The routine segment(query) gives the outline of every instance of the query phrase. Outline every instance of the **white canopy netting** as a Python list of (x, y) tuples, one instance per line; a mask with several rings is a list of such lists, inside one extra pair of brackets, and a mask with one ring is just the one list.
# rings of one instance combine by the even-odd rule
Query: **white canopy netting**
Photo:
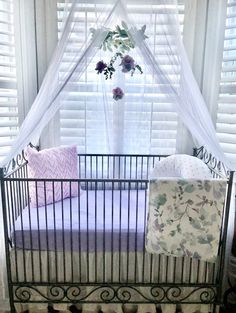
[[(151, 127), (152, 106), (155, 101), (165, 103), (166, 111), (172, 112), (174, 109), (195, 140), (195, 145), (203, 145), (216, 157), (223, 162), (229, 168), (233, 168), (226, 158), (219, 144), (213, 124), (203, 98), (194, 77), (182, 42), (178, 14), (177, 0), (153, 0), (148, 9), (154, 12), (155, 21), (144, 19), (143, 15), (134, 14), (135, 10), (130, 9), (136, 3), (131, 0), (108, 0), (97, 3), (93, 13), (89, 12), (80, 0), (75, 0), (68, 5), (65, 14), (64, 25), (62, 33), (55, 52), (38, 94), (29, 112), (20, 129), (19, 134), (8, 156), (2, 163), (5, 164), (30, 143), (36, 144), (43, 130), (59, 109), (67, 104), (69, 99), (76, 93), (86, 89), (87, 93), (87, 105), (101, 105), (104, 112), (104, 127), (106, 131), (103, 139), (105, 151), (114, 153), (119, 152), (119, 145), (116, 137), (117, 127), (122, 131), (124, 123), (128, 123), (126, 147), (135, 145), (137, 152), (142, 153), (149, 152)], [(113, 69), (110, 63), (96, 68), (99, 73), (96, 81), (85, 82), (85, 76), (90, 71), (95, 71), (94, 60), (96, 54), (102, 61), (105, 53), (109, 56), (109, 60), (116, 58)], [(134, 92), (136, 96), (134, 102), (132, 96), (122, 99), (124, 89), (133, 88), (131, 74), (140, 76), (139, 85)], [(117, 112), (123, 107), (127, 106), (133, 119), (128, 118), (119, 124), (115, 123)], [(161, 57), (156, 52), (156, 40), (160, 40)], [(96, 98), (92, 102), (88, 100), (90, 93), (96, 90)], [(86, 23), (81, 23), (81, 14), (89, 16)], [(114, 90), (112, 99), (111, 91), (114, 86), (120, 86), (119, 90)], [(158, 129), (163, 132), (166, 128), (161, 126), (161, 121)], [(106, 79), (106, 74), (110, 76), (112, 71), (112, 79)], [(76, 37), (77, 33), (84, 34), (84, 37)], [(124, 57), (132, 54), (131, 60)], [(92, 138), (95, 146), (97, 138)], [(154, 29), (158, 23), (158, 30)], [(106, 52), (102, 48), (106, 45)], [(118, 34), (113, 33), (114, 29)], [(128, 51), (132, 48), (132, 53)], [(139, 139), (137, 143), (137, 133)]]

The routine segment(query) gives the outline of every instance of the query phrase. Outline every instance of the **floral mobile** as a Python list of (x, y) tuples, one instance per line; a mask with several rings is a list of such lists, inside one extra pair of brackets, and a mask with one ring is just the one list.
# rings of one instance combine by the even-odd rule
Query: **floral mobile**
[[(137, 69), (142, 75), (143, 72), (141, 66), (135, 62), (135, 60), (128, 54), (127, 54), (130, 50), (135, 48), (135, 44), (130, 36), (128, 28), (126, 24), (122, 21), (122, 27), (117, 25), (115, 30), (109, 30), (101, 46), (104, 51), (108, 51), (113, 52), (114, 48), (116, 51), (115, 55), (107, 63), (101, 60), (96, 64), (96, 68), (97, 74), (104, 74), (106, 79), (112, 79), (113, 74), (116, 70), (114, 64), (118, 58), (120, 60), (121, 72), (126, 73), (130, 72), (132, 77)], [(116, 87), (118, 88), (113, 89), (113, 98), (116, 100), (122, 99), (124, 95), (123, 91), (120, 87)], [(146, 24), (138, 31), (142, 36), (143, 40), (149, 37), (145, 36)], [(95, 29), (91, 29), (92, 34), (94, 35), (96, 31)]]

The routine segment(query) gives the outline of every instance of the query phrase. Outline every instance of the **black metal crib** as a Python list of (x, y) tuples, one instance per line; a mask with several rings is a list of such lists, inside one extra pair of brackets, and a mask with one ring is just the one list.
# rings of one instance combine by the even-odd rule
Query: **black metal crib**
[[(233, 172), (227, 172), (223, 165), (205, 151), (203, 147), (195, 150), (195, 155), (203, 159), (212, 171), (214, 177), (227, 177), (228, 185), (221, 234), (218, 263), (210, 263), (184, 257), (180, 258), (150, 254), (145, 251), (145, 238), (147, 209), (148, 175), (155, 162), (166, 156), (158, 155), (129, 155), (95, 154), (78, 155), (80, 179), (75, 180), (28, 179), (27, 160), (21, 155), (11, 162), (7, 168), (0, 169), (0, 176), (4, 225), (8, 283), (11, 312), (15, 312), (15, 303), (126, 303), (205, 303), (212, 304), (212, 313), (222, 301), (222, 284), (225, 273), (225, 252)], [(40, 207), (32, 208), (30, 204), (29, 193), (30, 184), (35, 184), (36, 192), (39, 183), (45, 190), (48, 183), (52, 185), (59, 184), (62, 191), (66, 183), (71, 189), (72, 184), (77, 184), (79, 196)]]

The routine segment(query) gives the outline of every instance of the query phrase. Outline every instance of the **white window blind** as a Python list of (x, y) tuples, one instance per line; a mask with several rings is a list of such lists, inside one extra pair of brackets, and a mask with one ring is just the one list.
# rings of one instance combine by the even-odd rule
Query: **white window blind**
[(13, 140), (17, 133), (18, 129), (18, 120), (17, 97), (16, 67), (15, 53), (14, 32), (14, 23), (13, 0), (0, 0), (0, 157), (1, 159), (7, 154), (9, 150)]
[(225, 30), (225, 35), (223, 51), (223, 54), (220, 83), (219, 90), (218, 106), (216, 126), (218, 136), (222, 147), (224, 151), (233, 162), (236, 163), (236, 0), (228, 0), (227, 5), (227, 12)]
[[(146, 132), (149, 132), (150, 127), (147, 123), (151, 123), (151, 151), (141, 151), (162, 154), (171, 154), (176, 152), (176, 146), (178, 123), (178, 117), (169, 98), (160, 92), (160, 88), (156, 85), (155, 96), (151, 87), (152, 81), (152, 76), (149, 72), (142, 75), (135, 74), (133, 77), (126, 77), (122, 87), (125, 91), (125, 100), (122, 108), (117, 105), (117, 109), (111, 122), (116, 125), (117, 133), (116, 139), (117, 147), (116, 152), (137, 153), (136, 148), (136, 141), (143, 140), (143, 145), (150, 146), (146, 139)], [(103, 153), (107, 150), (100, 138), (105, 138), (106, 134), (104, 115), (102, 104), (103, 94), (94, 87), (98, 80), (98, 76), (95, 71), (96, 62), (102, 59), (102, 53), (88, 68), (78, 83), (75, 82), (74, 89), (64, 103), (59, 115), (60, 125), (60, 131), (59, 140), (61, 145), (74, 144), (76, 143), (80, 152), (92, 152)], [(156, 57), (162, 60), (162, 65), (165, 69), (169, 68), (169, 76), (174, 75), (171, 71), (171, 64), (168, 64), (168, 59), (165, 55), (165, 48), (163, 45), (162, 35), (158, 32), (158, 21), (155, 16), (162, 10), (162, 5), (148, 6), (146, 1), (144, 4), (133, 4), (126, 7), (140, 22), (139, 28), (143, 25), (142, 21), (147, 21), (147, 16), (153, 32), (152, 49), (155, 53)], [(84, 40), (84, 36), (88, 36), (91, 23), (95, 21), (98, 8), (94, 1), (87, 0), (78, 9), (78, 15), (80, 18), (82, 27), (77, 29), (71, 38), (71, 50), (68, 46), (68, 52), (64, 57), (65, 64), (73, 58), (73, 54), (76, 50), (75, 48), (77, 40)], [(62, 1), (58, 1), (57, 5), (58, 11), (58, 35), (60, 38), (62, 22), (62, 16), (64, 9), (64, 5)], [(179, 16), (182, 32), (184, 25), (184, 6), (183, 2), (179, 2)], [(142, 60), (139, 55), (133, 51), (129, 54), (142, 66)], [(139, 138), (133, 138), (132, 125), (140, 130)], [(143, 121), (136, 123), (136, 113), (138, 109), (143, 115)], [(114, 82), (108, 80), (105, 85), (110, 87), (110, 89), (114, 88)], [(139, 96), (140, 92), (145, 95), (144, 102), (140, 103)], [(81, 29), (86, 30), (81, 33)], [(109, 101), (113, 102), (112, 97)], [(100, 102), (98, 106), (96, 102)]]

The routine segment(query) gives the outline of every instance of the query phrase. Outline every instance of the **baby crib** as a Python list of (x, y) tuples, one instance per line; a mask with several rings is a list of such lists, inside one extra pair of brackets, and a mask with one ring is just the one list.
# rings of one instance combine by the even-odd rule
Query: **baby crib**
[[(145, 238), (147, 211), (148, 181), (149, 172), (157, 161), (167, 156), (162, 155), (144, 155), (82, 154), (78, 156), (80, 178), (75, 180), (61, 179), (62, 180), (34, 179), (28, 178), (27, 161), (22, 154), (12, 161), (7, 168), (1, 169), (0, 175), (4, 224), (8, 283), (11, 312), (15, 312), (15, 305), (21, 303), (66, 303), (70, 304), (97, 303), (128, 303), (135, 304), (142, 303), (163, 304), (167, 303), (210, 304), (213, 313), (222, 300), (222, 284), (225, 273), (225, 251), (233, 173), (226, 171), (221, 163), (216, 160), (202, 148), (195, 150), (195, 155), (203, 159), (212, 171), (213, 177), (228, 177), (228, 187), (221, 233), (218, 262), (210, 263), (191, 258), (149, 254), (145, 250)], [(37, 184), (42, 183), (46, 194), (46, 183), (54, 184), (59, 183), (62, 191), (65, 185), (77, 184), (79, 196), (69, 198), (40, 207), (31, 207), (29, 199), (29, 183)]]

